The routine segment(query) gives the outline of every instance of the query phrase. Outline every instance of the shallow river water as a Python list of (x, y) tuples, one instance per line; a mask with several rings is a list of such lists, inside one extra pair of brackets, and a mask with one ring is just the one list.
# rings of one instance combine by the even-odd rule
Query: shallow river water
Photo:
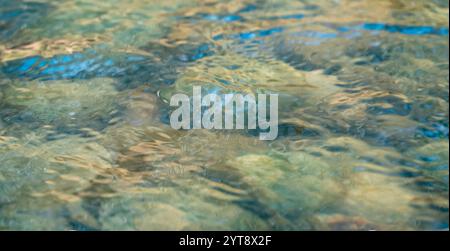
[[(0, 230), (424, 230), (448, 230), (449, 216), (449, 43), (449, 2), (445, 0), (223, 0), (129, 0), (65, 0), (55, 1), (33, 0), (0, 0)], [(242, 130), (175, 130), (170, 127), (168, 99), (174, 93), (189, 93), (194, 85), (201, 86), (205, 92), (234, 93), (252, 93), (273, 92), (279, 94), (279, 137), (273, 141), (260, 141), (256, 132)]]

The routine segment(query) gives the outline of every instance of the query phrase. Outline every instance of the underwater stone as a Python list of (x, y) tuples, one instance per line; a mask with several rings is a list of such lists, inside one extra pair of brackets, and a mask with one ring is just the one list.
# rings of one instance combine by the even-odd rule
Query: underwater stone
[(73, 128), (82, 128), (87, 127), (97, 129), (101, 129), (107, 125), (109, 120), (113, 118), (113, 112), (119, 109), (118, 93), (114, 86), (114, 81), (110, 79), (94, 79), (96, 80), (72, 81), (55, 81), (41, 82), (37, 81), (29, 82), (23, 82), (8, 86), (3, 91), (5, 97), (2, 101), (3, 107), (8, 107), (9, 112), (3, 115), (3, 121), (6, 123), (25, 123), (29, 126), (38, 126), (50, 125), (57, 129), (64, 131)]
[(49, 142), (45, 142), (45, 135), (28, 135), (23, 139), (18, 139), (11, 137), (7, 139), (10, 144), (0, 148), (0, 176), (8, 178), (0, 183), (0, 201), (2, 205), (2, 219), (0, 223), (0, 228), (30, 230), (65, 230), (65, 209), (72, 207), (77, 207), (81, 198), (78, 193), (90, 185), (91, 180), (100, 175), (106, 175), (111, 166), (112, 160), (111, 156), (101, 145), (76, 137), (68, 137), (64, 139)]
[[(312, 215), (321, 208), (337, 203), (341, 189), (339, 185), (331, 173), (328, 177), (321, 177), (318, 173), (325, 173), (331, 169), (327, 164), (322, 162), (315, 157), (298, 157), (298, 160), (289, 159), (289, 162), (275, 157), (271, 157), (263, 155), (245, 155), (229, 161), (226, 163), (231, 167), (235, 168), (240, 172), (242, 180), (253, 190), (260, 196), (258, 198), (261, 203), (286, 219), (293, 221), (303, 222), (305, 215)], [(316, 166), (322, 166), (325, 170), (315, 170)], [(303, 173), (301, 170), (314, 170), (316, 171)], [(293, 156), (300, 154), (296, 152), (291, 155)], [(308, 158), (312, 161), (311, 162), (306, 159)]]

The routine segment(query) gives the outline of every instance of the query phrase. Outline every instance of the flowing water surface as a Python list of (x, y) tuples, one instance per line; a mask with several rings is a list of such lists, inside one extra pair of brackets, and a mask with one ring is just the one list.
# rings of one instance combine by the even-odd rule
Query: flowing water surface
[[(188, 0), (100, 0), (0, 0), (0, 229), (7, 230), (423, 230), (448, 230), (449, 214), (449, 65), (449, 0)], [(193, 85), (200, 85), (206, 93), (258, 93), (271, 92), (279, 94), (279, 137), (273, 141), (260, 141), (257, 133), (250, 131), (173, 130), (169, 123), (170, 108), (168, 102), (173, 93), (191, 93)]]

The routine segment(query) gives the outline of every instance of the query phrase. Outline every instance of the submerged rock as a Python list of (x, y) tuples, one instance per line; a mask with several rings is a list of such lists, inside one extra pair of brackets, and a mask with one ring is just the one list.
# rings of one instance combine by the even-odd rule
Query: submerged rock
[(204, 95), (214, 93), (219, 95), (230, 93), (252, 94), (263, 93), (274, 93), (280, 95), (280, 112), (290, 109), (294, 106), (313, 104), (324, 97), (336, 91), (338, 87), (334, 86), (340, 81), (332, 77), (326, 76), (319, 72), (306, 72), (298, 71), (283, 62), (275, 61), (263, 62), (254, 59), (232, 54), (226, 54), (224, 55), (217, 55), (199, 60), (195, 65), (185, 68), (172, 86), (160, 89), (160, 95), (164, 101), (169, 102), (173, 94), (181, 93), (191, 96), (192, 92), (194, 86), (201, 86)]
[(112, 166), (112, 159), (110, 154), (100, 145), (89, 140), (75, 137), (68, 137), (64, 139), (49, 142), (45, 142), (45, 135), (31, 134), (21, 139), (10, 137), (0, 139), (0, 156), (2, 160), (0, 164), (0, 177), (6, 177), (0, 183), (0, 202), (2, 206), (0, 210), (2, 216), (0, 222), (0, 228), (5, 229), (40, 230), (67, 230), (67, 210), (73, 210), (80, 213), (80, 202), (82, 198), (80, 192), (87, 188), (99, 176), (107, 176), (109, 170)]
[[(314, 229), (313, 225), (312, 216), (323, 208), (330, 206), (338, 202), (342, 189), (339, 183), (328, 173), (331, 169), (327, 164), (312, 156), (303, 153), (302, 157), (297, 155), (295, 160), (293, 159), (285, 160), (262, 155), (246, 155), (227, 162), (228, 166), (237, 170), (240, 175), (242, 180), (248, 185), (250, 190), (257, 196), (257, 200), (272, 213), (270, 217), (280, 217), (285, 220), (279, 221), (272, 227), (279, 229)], [(326, 176), (326, 177), (309, 173), (308, 169), (313, 170), (321, 165), (325, 170), (314, 170)]]
[(49, 125), (55, 129), (63, 132), (68, 131), (76, 131), (83, 128), (101, 129), (108, 125), (108, 122), (116, 116), (119, 111), (119, 96), (117, 91), (114, 86), (114, 81), (110, 79), (94, 79), (96, 80), (76, 81), (52, 81), (43, 83), (38, 81), (28, 82), (21, 82), (5, 87), (3, 91), (4, 98), (1, 100), (3, 121), (8, 124), (21, 123), (25, 126), (33, 128)]

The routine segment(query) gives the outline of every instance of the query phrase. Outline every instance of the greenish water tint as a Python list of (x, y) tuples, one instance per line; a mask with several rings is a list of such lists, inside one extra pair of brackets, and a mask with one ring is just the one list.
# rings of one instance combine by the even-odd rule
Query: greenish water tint
[[(191, 0), (145, 1), (89, 0), (25, 1), (0, 0), (0, 230), (362, 230), (448, 230), (449, 88), (448, 0), (390, 0), (290, 1), (286, 0), (210, 1)], [(175, 93), (189, 93), (196, 84), (209, 93), (249, 93), (274, 92), (279, 94), (279, 138), (270, 142), (259, 141), (255, 131), (176, 131), (170, 128), (168, 99)]]

